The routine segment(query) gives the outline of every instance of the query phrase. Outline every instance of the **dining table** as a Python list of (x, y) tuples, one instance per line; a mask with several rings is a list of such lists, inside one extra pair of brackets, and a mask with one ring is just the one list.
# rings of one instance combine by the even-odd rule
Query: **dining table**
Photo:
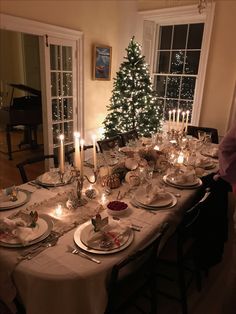
[[(153, 181), (173, 197), (173, 203), (154, 209), (143, 207), (138, 203), (133, 201), (142, 191), (143, 187), (147, 186), (147, 182), (141, 182), (140, 186), (132, 187), (125, 181), (118, 188), (109, 190), (98, 182), (93, 185), (96, 197), (90, 198), (83, 194), (86, 202), (76, 208), (69, 206), (72, 199), (73, 191), (78, 188), (73, 180), (64, 185), (52, 186), (41, 185), (34, 181), (20, 185), (16, 188), (26, 195), (26, 200), (22, 205), (5, 209), (0, 207), (0, 219), (12, 217), (20, 211), (37, 212), (39, 217), (46, 223), (46, 230), (41, 242), (35, 241), (29, 246), (27, 242), (16, 246), (6, 245), (0, 241), (0, 299), (6, 304), (13, 314), (17, 311), (13, 300), (17, 298), (23, 305), (27, 314), (63, 314), (67, 313), (74, 314), (101, 314), (105, 311), (107, 300), (107, 283), (113, 265), (144, 245), (152, 238), (157, 227), (166, 223), (170, 226), (161, 243), (161, 247), (175, 231), (182, 218), (185, 211), (192, 206), (202, 193), (205, 187), (200, 178), (200, 184), (186, 188), (168, 184), (163, 180), (164, 172), (153, 172)], [(102, 219), (108, 217), (108, 222), (131, 228), (129, 243), (113, 251), (94, 251), (89, 248), (81, 248), (78, 237), (83, 227), (91, 223), (91, 219), (99, 214)], [(118, 199), (127, 204), (129, 209), (122, 215), (114, 216), (107, 209), (107, 203)], [(84, 179), (83, 191), (91, 189), (91, 184)], [(45, 236), (56, 235), (56, 241), (50, 243)], [(216, 161), (215, 166), (206, 173), (215, 173), (219, 169)], [(90, 167), (85, 167), (85, 172), (88, 176), (94, 174)]]

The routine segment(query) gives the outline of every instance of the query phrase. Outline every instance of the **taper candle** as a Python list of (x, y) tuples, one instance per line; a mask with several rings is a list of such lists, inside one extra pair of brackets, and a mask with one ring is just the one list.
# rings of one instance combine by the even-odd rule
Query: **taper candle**
[(188, 109), (186, 112), (186, 118), (185, 131), (187, 132), (188, 125), (189, 115), (190, 111)]
[(74, 165), (75, 169), (81, 171), (81, 161), (80, 144), (80, 134), (79, 132), (75, 132), (74, 134), (75, 144), (75, 148), (74, 161)]
[(94, 167), (94, 172), (98, 171), (97, 170), (97, 161), (96, 146), (96, 135), (94, 135), (92, 136), (93, 146), (93, 153)]
[(64, 174), (65, 170), (65, 163), (64, 148), (64, 136), (62, 133), (59, 137), (60, 143), (59, 161), (59, 169), (61, 174)]
[(80, 174), (82, 178), (83, 176), (83, 171), (84, 157), (84, 140), (82, 139), (80, 140), (81, 150), (81, 169)]

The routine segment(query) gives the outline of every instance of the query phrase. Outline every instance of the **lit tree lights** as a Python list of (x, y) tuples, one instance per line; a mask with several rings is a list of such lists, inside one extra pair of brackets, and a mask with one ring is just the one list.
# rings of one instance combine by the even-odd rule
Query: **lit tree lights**
[(108, 113), (103, 123), (104, 125), (104, 134), (106, 138), (112, 137), (119, 133), (128, 131), (135, 128), (140, 136), (149, 136), (160, 129), (161, 125), (162, 113), (161, 107), (158, 105), (156, 92), (153, 89), (148, 68), (148, 66), (144, 60), (144, 56), (141, 55), (141, 46), (135, 42), (134, 37), (130, 41), (128, 48), (126, 48), (127, 53), (126, 60), (122, 63), (114, 81), (112, 95), (109, 106), (107, 105)]

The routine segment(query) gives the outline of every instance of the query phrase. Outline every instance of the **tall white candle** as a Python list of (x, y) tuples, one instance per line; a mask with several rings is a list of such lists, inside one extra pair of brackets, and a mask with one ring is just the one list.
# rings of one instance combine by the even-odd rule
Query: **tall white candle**
[(179, 108), (177, 111), (177, 129), (181, 128), (179, 126), (179, 122), (180, 114), (181, 110)]
[(83, 176), (83, 171), (84, 157), (84, 140), (82, 139), (80, 140), (81, 150), (81, 165), (80, 174), (82, 178)]
[(186, 118), (185, 131), (187, 132), (188, 125), (189, 115), (190, 111), (188, 109), (186, 112)]
[(169, 111), (169, 124), (168, 122), (169, 132), (171, 128), (171, 119), (172, 111)]
[(64, 136), (62, 133), (59, 137), (60, 142), (59, 161), (59, 169), (61, 174), (64, 174), (65, 170), (65, 161), (64, 146)]
[(184, 112), (182, 112), (182, 132), (184, 130), (184, 126), (185, 116), (186, 113)]
[(94, 135), (92, 136), (93, 146), (93, 153), (94, 167), (94, 172), (98, 171), (97, 170), (97, 161), (96, 146), (96, 135)]
[(80, 144), (80, 134), (79, 132), (75, 132), (74, 134), (75, 144), (74, 142), (75, 148), (74, 161), (74, 165), (75, 169), (80, 171), (81, 169), (81, 161)]
[(176, 110), (174, 108), (173, 113), (173, 121), (175, 124), (175, 118)]

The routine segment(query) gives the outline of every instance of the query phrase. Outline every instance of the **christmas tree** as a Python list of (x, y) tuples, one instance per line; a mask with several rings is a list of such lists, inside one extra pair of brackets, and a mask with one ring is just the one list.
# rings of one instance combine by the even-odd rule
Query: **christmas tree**
[(156, 92), (153, 89), (147, 63), (145, 62), (144, 58), (141, 54), (141, 46), (137, 43), (133, 37), (130, 42), (128, 48), (126, 48), (127, 54), (124, 61), (121, 65), (114, 81), (112, 95), (109, 106), (107, 105), (108, 113), (103, 123), (104, 125), (104, 134), (106, 138), (108, 138), (135, 128), (140, 136), (149, 136), (153, 133), (155, 133), (161, 128), (162, 110), (158, 104)]

